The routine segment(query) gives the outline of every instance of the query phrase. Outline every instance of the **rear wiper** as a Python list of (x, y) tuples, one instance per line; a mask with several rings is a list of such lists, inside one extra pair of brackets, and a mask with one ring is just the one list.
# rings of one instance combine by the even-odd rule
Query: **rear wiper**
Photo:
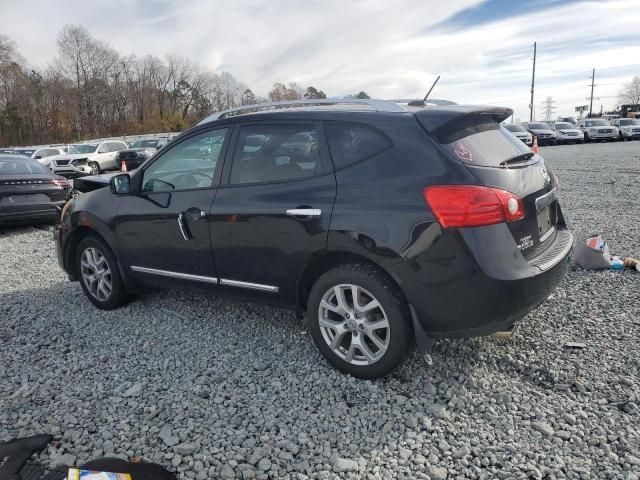
[(500, 163), (499, 165), (502, 167), (506, 167), (511, 164), (527, 162), (529, 160), (534, 156), (534, 152), (527, 152), (515, 156)]

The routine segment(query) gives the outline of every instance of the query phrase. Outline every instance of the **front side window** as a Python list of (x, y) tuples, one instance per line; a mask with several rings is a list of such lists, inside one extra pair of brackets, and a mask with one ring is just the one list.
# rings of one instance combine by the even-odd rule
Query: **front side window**
[(227, 129), (219, 129), (202, 133), (187, 139), (167, 150), (145, 170), (142, 185), (143, 192), (163, 192), (177, 190), (187, 190), (211, 187), (214, 175), (220, 159), (220, 154), (222, 150)]
[(243, 126), (240, 130), (232, 167), (230, 180), (230, 184), (242, 184), (293, 180), (312, 176), (322, 173), (322, 168), (318, 144), (318, 133), (315, 127), (311, 125), (260, 125), (258, 126)]

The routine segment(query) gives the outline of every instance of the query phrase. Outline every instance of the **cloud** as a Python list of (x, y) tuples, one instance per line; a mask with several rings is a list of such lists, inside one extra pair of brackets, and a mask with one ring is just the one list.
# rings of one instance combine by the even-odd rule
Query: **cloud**
[(305, 0), (247, 0), (225, 1), (121, 0), (84, 2), (79, 0), (27, 1), (0, 4), (4, 32), (16, 41), (23, 56), (40, 67), (55, 57), (55, 39), (64, 23), (82, 24), (123, 53), (163, 55), (173, 53), (185, 55), (216, 71), (226, 70), (264, 96), (275, 81), (295, 81), (303, 85), (313, 85), (335, 96), (364, 90), (381, 98), (422, 96), (438, 74), (443, 77), (432, 95), (468, 103), (497, 103), (513, 107), (521, 118), (528, 117), (532, 43), (538, 41), (536, 106), (549, 94), (556, 98), (559, 112), (568, 113), (589, 94), (587, 78), (596, 67), (596, 94), (607, 107), (615, 103), (615, 96), (624, 81), (640, 70), (640, 42), (636, 42), (640, 11), (632, 0), (565, 2), (553, 0), (523, 2), (460, 0), (442, 2), (418, 0)]

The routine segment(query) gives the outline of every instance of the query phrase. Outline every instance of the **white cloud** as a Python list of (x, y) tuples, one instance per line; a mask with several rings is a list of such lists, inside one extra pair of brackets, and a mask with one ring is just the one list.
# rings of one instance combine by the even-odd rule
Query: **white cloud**
[[(589, 92), (587, 75), (597, 68), (597, 94), (606, 108), (615, 103), (615, 94), (634, 72), (629, 66), (640, 63), (640, 42), (624, 41), (637, 35), (640, 13), (637, 3), (629, 0), (564, 4), (495, 22), (437, 31), (429, 29), (477, 0), (426, 1), (422, 0), (281, 0), (193, 1), (189, 2), (124, 0), (98, 2), (66, 1), (25, 1), (0, 4), (4, 33), (14, 39), (24, 57), (40, 67), (54, 58), (57, 32), (66, 22), (86, 25), (97, 38), (105, 40), (124, 53), (165, 55), (172, 52), (188, 56), (214, 70), (225, 69), (263, 95), (275, 81), (292, 81), (320, 88), (332, 96), (364, 90), (382, 98), (421, 96), (438, 74), (443, 76), (433, 96), (471, 103), (494, 103), (510, 105), (522, 119), (528, 115), (532, 44), (538, 42), (536, 106), (548, 95), (556, 97), (559, 112), (569, 113)], [(585, 40), (600, 40), (586, 47)]]

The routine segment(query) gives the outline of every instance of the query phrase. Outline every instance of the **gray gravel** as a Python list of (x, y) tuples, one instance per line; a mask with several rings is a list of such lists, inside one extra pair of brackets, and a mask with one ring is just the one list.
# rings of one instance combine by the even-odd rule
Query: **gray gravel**
[[(180, 292), (145, 294), (123, 309), (112, 312), (97, 311), (85, 300), (78, 284), (68, 283), (56, 263), (49, 227), (4, 229), (0, 235), (0, 440), (37, 433), (54, 433), (58, 442), (39, 457), (46, 465), (85, 461), (105, 455), (140, 456), (179, 472), (180, 478), (252, 478), (331, 479), (576, 478), (637, 479), (640, 474), (640, 273), (592, 272), (574, 268), (549, 300), (526, 318), (514, 340), (492, 338), (440, 341), (425, 360), (414, 354), (404, 368), (389, 378), (374, 382), (357, 380), (332, 370), (314, 348), (307, 333), (289, 311)], [(640, 142), (595, 145), (547, 147), (542, 152), (560, 179), (564, 212), (578, 237), (602, 232), (614, 253), (640, 255)], [(585, 343), (584, 348), (564, 348), (566, 342)]]

